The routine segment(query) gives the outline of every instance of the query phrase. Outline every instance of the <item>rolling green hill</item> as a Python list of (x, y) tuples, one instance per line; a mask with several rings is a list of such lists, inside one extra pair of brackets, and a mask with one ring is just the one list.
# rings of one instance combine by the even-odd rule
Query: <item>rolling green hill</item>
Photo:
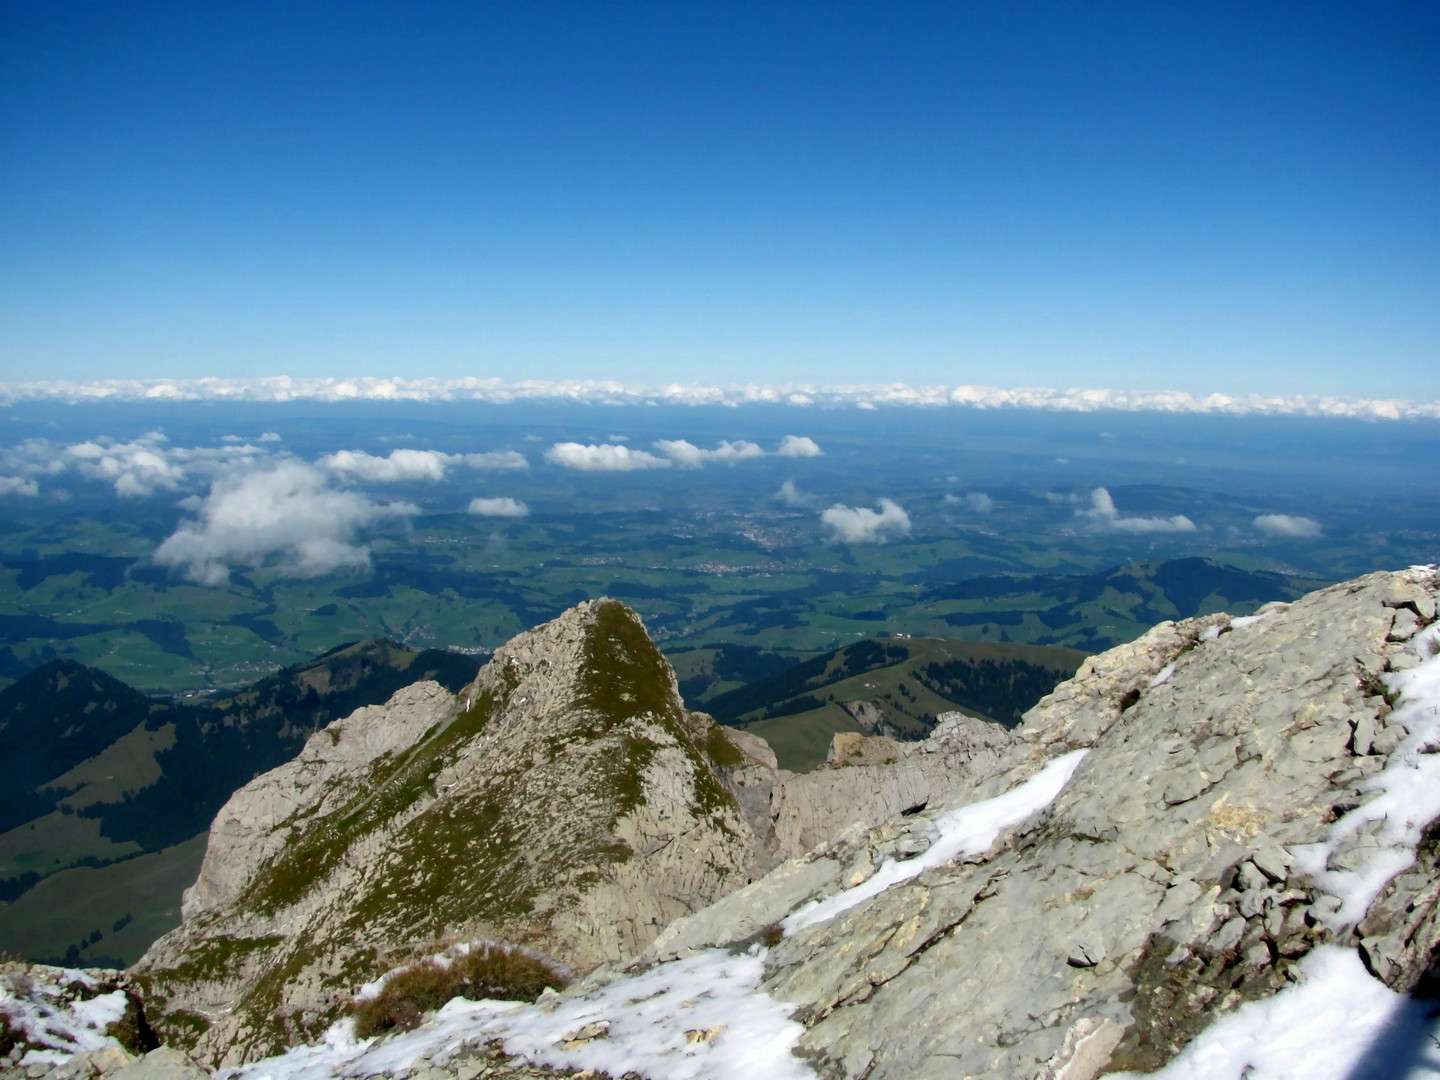
[(783, 767), (799, 772), (823, 762), (832, 735), (839, 731), (864, 731), (910, 740), (924, 738), (942, 712), (957, 711), (1009, 726), (1017, 724), (1022, 713), (1077, 669), (1086, 654), (1073, 649), (999, 643), (976, 643), (937, 638), (868, 639), (794, 664), (771, 676), (741, 687), (720, 692), (696, 704), (724, 723), (743, 727), (769, 740)]
[(965, 636), (996, 634), (1040, 644), (1063, 644), (1097, 652), (1131, 640), (1161, 621), (1225, 611), (1237, 615), (1248, 614), (1267, 601), (1290, 601), (1328, 582), (1271, 572), (1246, 570), (1204, 558), (1193, 558), (1131, 563), (1093, 574), (971, 577), (948, 580), (931, 572), (911, 576), (910, 583), (921, 587), (920, 602), (946, 609), (940, 618)]

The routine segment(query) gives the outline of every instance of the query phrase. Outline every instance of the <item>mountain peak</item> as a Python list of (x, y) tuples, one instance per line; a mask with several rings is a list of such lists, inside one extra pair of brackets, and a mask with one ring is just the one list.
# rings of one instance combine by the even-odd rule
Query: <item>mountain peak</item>
[(256, 779), (234, 795), (216, 818), (199, 882), (186, 896), (186, 923), (153, 946), (136, 970), (149, 989), (202, 1027), (199, 1050), (231, 1061), (253, 1057), (318, 1031), (334, 1017), (341, 995), (432, 940), (504, 939), (542, 950), (579, 971), (634, 956), (670, 921), (745, 883), (755, 863), (756, 838), (706, 750), (710, 719), (685, 711), (673, 673), (632, 610), (604, 598), (582, 604), (505, 645), (457, 697), (433, 682), (420, 682), (317, 732), (295, 760)]

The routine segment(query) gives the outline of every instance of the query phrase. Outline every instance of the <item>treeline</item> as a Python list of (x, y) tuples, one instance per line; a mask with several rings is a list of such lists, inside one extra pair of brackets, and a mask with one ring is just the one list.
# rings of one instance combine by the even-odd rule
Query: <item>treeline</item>
[(966, 708), (974, 710), (1010, 727), (1019, 724), (1022, 714), (1069, 676), (1069, 673), (1013, 659), (992, 659), (966, 660), (956, 659), (944, 662), (930, 662), (916, 674), (917, 679), (935, 693)]

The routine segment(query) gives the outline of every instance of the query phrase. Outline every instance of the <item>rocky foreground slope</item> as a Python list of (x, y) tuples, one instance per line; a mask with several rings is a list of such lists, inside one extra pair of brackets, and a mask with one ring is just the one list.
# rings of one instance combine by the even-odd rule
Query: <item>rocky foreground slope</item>
[[(302, 1080), (333, 1075), (516, 1076), (521, 1060), (563, 1071), (670, 1077), (1020, 1078), (1086, 1080), (1117, 1071), (1169, 1067), (1186, 1077), (1381, 1077), (1440, 1067), (1425, 1011), (1405, 1002), (1440, 983), (1440, 634), (1435, 567), (1365, 577), (1238, 620), (1219, 615), (1160, 625), (1137, 641), (1096, 657), (1032, 711), (1010, 739), (955, 721), (897, 759), (851, 747), (848, 764), (820, 773), (797, 802), (793, 781), (751, 757), (704, 773), (769, 789), (770, 826), (761, 837), (759, 803), (715, 800), (713, 813), (745, 841), (715, 893), (741, 881), (758, 847), (781, 852), (844, 824), (844, 793), (852, 795), (851, 826), (706, 907), (695, 902), (631, 963), (605, 963), (573, 988), (530, 1005), (454, 1001), (413, 1031), (362, 1043), (342, 1024), (321, 1043), (246, 1067), (241, 1077)], [(221, 925), (211, 899), (247, 889), (212, 873), (190, 931)], [(356, 849), (350, 880), (369, 883), (388, 866), (386, 849)], [(292, 933), (333, 917), (297, 904), (269, 933)], [(377, 892), (415, 923), (398, 883)], [(250, 978), (293, 978), (275, 963)]]

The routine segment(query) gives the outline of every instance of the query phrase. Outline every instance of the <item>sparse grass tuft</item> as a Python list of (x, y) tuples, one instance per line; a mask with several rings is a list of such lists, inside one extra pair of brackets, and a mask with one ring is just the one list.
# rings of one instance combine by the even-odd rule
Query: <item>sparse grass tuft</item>
[(744, 756), (728, 737), (720, 725), (712, 723), (707, 730), (704, 748), (706, 753), (715, 765), (722, 768), (734, 768), (743, 765), (745, 761)]
[(128, 1052), (138, 1056), (142, 1056), (160, 1045), (160, 1041), (148, 1022), (140, 998), (132, 992), (126, 991), (126, 1010), (120, 1019), (107, 1025), (106, 1033), (117, 1040)]
[(763, 928), (760, 933), (760, 941), (767, 948), (773, 948), (779, 945), (784, 938), (784, 931), (780, 923), (771, 923)]
[(351, 1002), (358, 1038), (368, 1038), (395, 1029), (410, 1030), (417, 1026), (425, 1012), (436, 1010), (454, 998), (534, 1001), (546, 988), (563, 989), (571, 980), (569, 974), (531, 951), (493, 943), (472, 945), (466, 953), (449, 958), (447, 962), (432, 958), (405, 968), (390, 977), (375, 997)]

